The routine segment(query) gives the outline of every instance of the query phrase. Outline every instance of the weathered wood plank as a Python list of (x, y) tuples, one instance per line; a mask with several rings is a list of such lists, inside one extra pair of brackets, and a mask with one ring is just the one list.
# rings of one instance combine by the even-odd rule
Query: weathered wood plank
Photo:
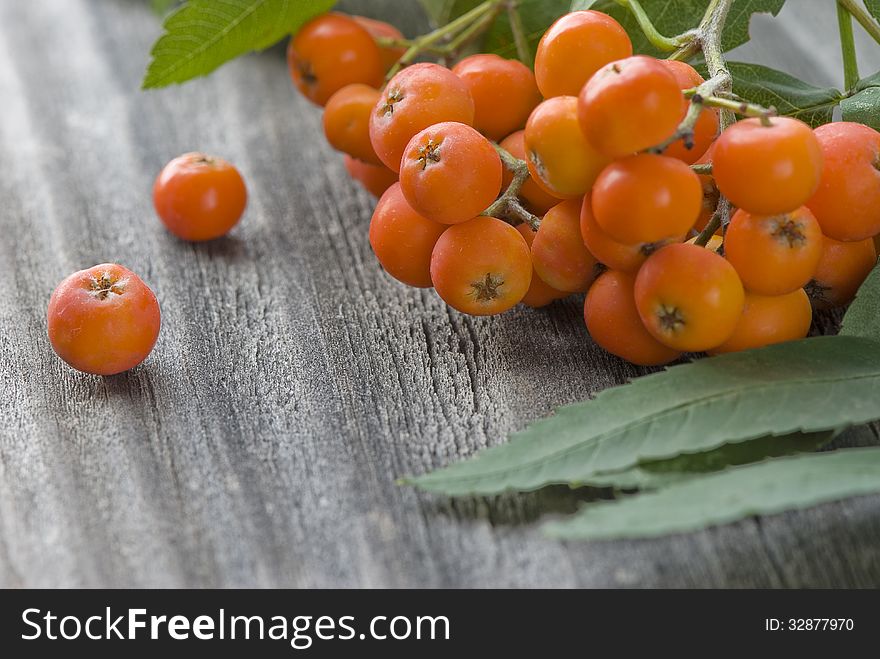
[[(292, 91), (282, 59), (269, 55), (236, 61), (209, 79), (149, 95), (138, 91), (145, 55), (160, 27), (142, 4), (119, 0), (36, 0), (0, 3), (0, 219), (0, 373), (0, 586), (876, 586), (880, 581), (880, 497), (869, 497), (686, 536), (651, 541), (567, 545), (543, 540), (533, 524), (538, 506), (568, 509), (576, 503), (564, 491), (486, 501), (449, 502), (395, 486), (394, 477), (435, 467), (494, 443), (537, 416), (642, 372), (597, 350), (583, 328), (577, 299), (540, 311), (518, 310), (497, 319), (469, 319), (449, 310), (430, 293), (403, 289), (381, 274), (365, 238), (372, 200), (346, 181), (340, 159), (320, 138), (320, 114)], [(161, 297), (164, 327), (157, 349), (145, 365), (126, 375), (101, 380), (77, 374), (55, 359), (44, 337), (44, 306), (54, 285), (70, 271), (110, 259), (140, 272)], [(195, 247), (170, 238), (154, 218), (149, 195), (153, 176), (168, 159), (191, 148), (218, 152), (239, 165), (253, 194), (246, 219), (229, 239)], [(781, 67), (828, 83), (833, 71), (816, 64), (834, 39), (809, 47), (801, 37), (785, 39), (755, 30)], [(814, 30), (831, 26), (818, 18), (790, 24)], [(880, 67), (875, 48), (865, 57), (865, 69)], [(848, 442), (876, 442), (865, 430)]]

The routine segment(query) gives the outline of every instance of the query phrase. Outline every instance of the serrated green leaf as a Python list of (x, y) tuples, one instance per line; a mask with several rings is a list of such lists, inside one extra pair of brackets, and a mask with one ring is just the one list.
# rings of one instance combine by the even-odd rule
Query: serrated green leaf
[[(457, 4), (461, 4), (461, 0), (419, 0), (420, 4), (423, 8), (428, 17), (434, 25), (441, 26), (449, 22)], [(470, 0), (468, 9), (464, 9), (461, 13), (477, 5), (480, 0)]]
[(861, 80), (856, 87), (856, 93), (852, 96), (841, 101), (842, 120), (862, 123), (880, 131), (880, 71), (871, 77)]
[(790, 435), (764, 437), (743, 442), (723, 445), (716, 449), (700, 453), (681, 455), (671, 459), (647, 461), (623, 471), (597, 474), (589, 478), (588, 482), (575, 484), (597, 487), (611, 487), (622, 490), (640, 490), (655, 489), (692, 478), (699, 477), (731, 467), (757, 462), (770, 458), (814, 451), (830, 441), (835, 435), (834, 430), (815, 433), (795, 433)]
[[(561, 16), (568, 12), (570, 0), (521, 0), (518, 6), (519, 13), (522, 19), (526, 42), (529, 48), (532, 62), (539, 42), (545, 31)], [(491, 27), (486, 36), (483, 46), (484, 50), (509, 58), (517, 58), (517, 51), (509, 20), (503, 14)]]
[(585, 540), (624, 538), (643, 538), (693, 531), (716, 525), (730, 523), (748, 516), (772, 514), (880, 491), (880, 448), (864, 448), (801, 455), (771, 460), (757, 464), (733, 468), (719, 473), (674, 484), (658, 491), (611, 502), (603, 502), (585, 506), (579, 513), (564, 521), (546, 524), (543, 530), (554, 538)]
[[(661, 34), (671, 38), (698, 26), (704, 15), (710, 0), (642, 0), (642, 5), (655, 26)], [(729, 13), (722, 38), (722, 46), (726, 51), (750, 41), (749, 29), (751, 18), (755, 13), (768, 13), (776, 17), (784, 4), (785, 0), (734, 0)], [(571, 10), (592, 9), (608, 13), (622, 24), (632, 39), (635, 53), (663, 56), (662, 52), (652, 46), (642, 32), (630, 11), (622, 7), (613, 0), (574, 0)]]
[(596, 474), (624, 470), (643, 462), (712, 450), (726, 443), (736, 443), (764, 436), (837, 429), (880, 418), (880, 342), (854, 337), (816, 337), (810, 339), (696, 361), (601, 392), (594, 400), (563, 407), (555, 415), (537, 422), (514, 436), (508, 444), (483, 451), (472, 459), (408, 481), (422, 489), (453, 495), (491, 494), (512, 490), (533, 490), (549, 484), (589, 482)]
[(866, 7), (873, 17), (879, 21), (880, 21), (880, 0), (864, 0)]
[(222, 0), (189, 0), (186, 4), (168, 16), (164, 23), (165, 32), (152, 48), (152, 58), (142, 85), (145, 89), (162, 87), (208, 74), (229, 60), (252, 51), (265, 49), (295, 31), (307, 20), (330, 9), (334, 5), (334, 0)]
[(151, 0), (151, 6), (154, 12), (159, 16), (163, 16), (175, 6), (178, 4), (179, 0)]
[(851, 336), (880, 341), (880, 266), (877, 266), (869, 275), (858, 291), (857, 296), (844, 317), (840, 334), (844, 336)]
[(788, 74), (762, 65), (737, 62), (729, 62), (728, 66), (734, 81), (734, 92), (741, 97), (765, 107), (775, 107), (780, 115), (798, 118), (814, 127), (831, 121), (834, 109), (843, 99), (842, 93), (833, 88), (820, 88), (804, 82)]

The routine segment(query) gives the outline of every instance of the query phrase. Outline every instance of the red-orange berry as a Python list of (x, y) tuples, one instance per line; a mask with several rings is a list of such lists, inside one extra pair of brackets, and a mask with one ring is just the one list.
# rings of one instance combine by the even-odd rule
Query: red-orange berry
[(405, 284), (416, 287), (431, 287), (430, 264), (433, 249), (437, 241), (447, 227), (421, 216), (406, 202), (399, 183), (394, 183), (381, 197), (375, 209), (370, 223), (369, 236), (370, 243), (379, 261), (388, 274)]
[(366, 190), (375, 197), (380, 197), (392, 185), (398, 181), (398, 174), (393, 172), (383, 165), (373, 165), (353, 158), (346, 154), (344, 158), (344, 165), (351, 178), (356, 181)]
[(643, 244), (672, 239), (685, 235), (695, 223), (701, 211), (703, 195), (700, 180), (690, 167), (677, 159), (651, 154), (640, 154), (619, 160), (606, 167), (597, 179), (592, 191), (592, 209), (599, 226), (612, 238), (625, 244)]
[(683, 96), (675, 78), (665, 66), (655, 59), (644, 56), (634, 56), (610, 63), (597, 72), (584, 87), (578, 99), (578, 115), (581, 128), (589, 142), (602, 154), (610, 158), (618, 158), (647, 149), (660, 143), (673, 134), (680, 122)]
[[(361, 16), (354, 15), (350, 17), (367, 30), (374, 39), (384, 38), (396, 40), (403, 40), (404, 36), (400, 30), (394, 26), (388, 23), (383, 21)], [(384, 70), (387, 71), (391, 69), (403, 55), (407, 49), (399, 46), (381, 46), (380, 44), (379, 48)]]
[[(524, 305), (535, 308), (540, 308), (546, 306), (556, 300), (567, 296), (569, 294), (554, 288), (542, 280), (539, 275), (533, 271), (530, 285), (528, 291), (521, 301)], [(532, 247), (536, 233), (527, 223), (522, 223), (516, 227), (525, 240), (530, 249)]]
[(874, 242), (871, 238), (861, 241), (842, 242), (823, 236), (822, 256), (811, 281), (806, 287), (814, 307), (821, 310), (845, 306), (852, 301), (860, 287), (877, 263), (877, 253)]
[(760, 348), (768, 345), (801, 339), (807, 336), (812, 322), (812, 311), (809, 299), (803, 289), (798, 289), (787, 294), (779, 296), (764, 296), (749, 292), (745, 295), (743, 313), (732, 336), (724, 343), (709, 352), (717, 354)]
[(638, 272), (634, 289), (636, 304), (643, 323), (650, 333), (663, 344), (684, 352), (700, 352), (719, 346), (731, 337), (741, 316), (744, 302), (744, 289), (734, 268), (722, 257), (710, 250), (689, 244), (682, 243), (665, 246), (650, 257)]
[(824, 166), (819, 186), (807, 204), (817, 219), (825, 235), (837, 240), (858, 241), (880, 234), (880, 132), (861, 124), (849, 122), (838, 122), (821, 126), (813, 131), (823, 154)]
[[(530, 210), (538, 215), (542, 215), (548, 210), (559, 203), (560, 199), (552, 195), (537, 183), (532, 173), (521, 187), (519, 197)], [(527, 161), (525, 145), (524, 131), (518, 131), (508, 136), (499, 145), (517, 159)], [(504, 167), (502, 188), (508, 187), (512, 181), (513, 175), (508, 169)]]
[(558, 96), (543, 102), (533, 111), (526, 125), (524, 139), (528, 166), (532, 176), (548, 193), (561, 198), (579, 197), (587, 192), (609, 160), (598, 152), (585, 138), (579, 126), (577, 116), (577, 99), (570, 96)]
[(822, 235), (817, 221), (805, 206), (793, 212), (768, 216), (758, 215), (739, 210), (733, 216), (725, 234), (724, 244), (726, 257), (735, 268), (747, 290), (766, 296), (784, 295), (805, 286), (814, 275), (822, 254)]
[(145, 360), (154, 346), (160, 330), (160, 309), (155, 295), (139, 277), (129, 270), (117, 264), (103, 264), (72, 274), (60, 283), (51, 296), (47, 314), (49, 339), (57, 355), (75, 369), (95, 375), (113, 375), (133, 368)]
[(454, 224), (470, 220), (486, 209), (498, 196), (502, 182), (502, 165), (499, 155), (485, 137), (469, 126), (454, 122), (443, 122), (427, 128), (413, 137), (406, 149), (401, 162), (400, 177), (401, 188), (407, 200), (415, 210), (429, 219), (446, 224)]
[(771, 215), (793, 211), (806, 203), (817, 189), (822, 172), (822, 151), (819, 143), (808, 125), (796, 119), (784, 116), (764, 120), (755, 118), (742, 120), (724, 131), (715, 142), (712, 157), (714, 178), (720, 191), (738, 208), (764, 215)]
[(561, 17), (546, 31), (538, 45), (535, 61), (535, 73), (539, 89), (546, 98), (558, 96), (576, 96), (594, 73), (609, 62), (629, 57), (632, 53), (632, 44), (624, 28), (608, 15), (597, 11), (586, 10), (572, 12)]
[(323, 106), (332, 95), (349, 84), (361, 83), (378, 88), (382, 82), (384, 71), (382, 56), (374, 39), (366, 29), (351, 17), (336, 13), (330, 13), (316, 17), (304, 25), (290, 41), (287, 54), (291, 77), (301, 93), (314, 103)]
[[(663, 151), (663, 155), (679, 159), (688, 164), (692, 164), (696, 162), (704, 155), (718, 135), (719, 131), (719, 112), (713, 108), (703, 108), (694, 126), (690, 149), (684, 140), (678, 140), (669, 146)], [(662, 64), (672, 73), (681, 89), (685, 90), (697, 87), (705, 81), (696, 69), (685, 62), (674, 60), (657, 60)], [(680, 120), (684, 119), (690, 105), (689, 100), (682, 98), (682, 110)]]
[(431, 63), (419, 63), (404, 69), (392, 78), (384, 89), (370, 118), (370, 137), (375, 152), (386, 166), (395, 172), (399, 171), (402, 157), (408, 143), (419, 132), (435, 124), (443, 122), (456, 122), (472, 125), (474, 117), (474, 103), (466, 84), (447, 68)]
[(522, 300), (529, 288), (533, 270), (528, 247), (524, 238), (515, 228), (496, 218), (481, 216), (460, 224), (449, 227), (437, 241), (431, 258), (431, 278), (437, 292), (446, 303), (459, 311), (473, 315), (490, 315), (500, 313), (514, 306)]
[(342, 88), (331, 97), (326, 104), (323, 116), (323, 127), (328, 142), (333, 148), (360, 160), (375, 165), (381, 165), (382, 161), (378, 158), (371, 144), (369, 133), (369, 119), (380, 95), (378, 90), (367, 85), (356, 83)]
[(591, 287), (585, 301), (584, 314), (586, 324), (592, 338), (601, 347), (613, 354), (637, 365), (652, 366), (666, 364), (678, 358), (682, 353), (657, 341), (647, 330), (642, 322), (637, 309), (634, 296), (634, 275), (613, 270), (602, 273)]
[(513, 132), (522, 129), (532, 111), (542, 100), (533, 72), (519, 61), (505, 59), (493, 54), (477, 54), (465, 58), (455, 65), (452, 71), (462, 79), (468, 87), (475, 104), (474, 127), (492, 140), (498, 141)]
[(549, 210), (544, 216), (531, 246), (532, 260), (535, 271), (542, 280), (558, 290), (570, 292), (585, 292), (595, 278), (597, 261), (594, 256), (587, 250), (582, 239), (580, 229), (581, 199), (564, 200)]
[(247, 203), (247, 190), (243, 179), (235, 167), (223, 159), (199, 153), (188, 153), (174, 159), (165, 166), (155, 181), (153, 191), (154, 206), (160, 219), (169, 231), (181, 239), (195, 242), (216, 239), (228, 233), (239, 222)]

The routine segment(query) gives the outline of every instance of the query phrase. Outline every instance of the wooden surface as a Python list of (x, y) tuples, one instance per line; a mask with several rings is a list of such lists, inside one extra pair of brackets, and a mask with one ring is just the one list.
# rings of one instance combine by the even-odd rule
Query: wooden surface
[[(395, 486), (395, 477), (436, 467), (498, 442), (530, 420), (641, 372), (598, 350), (586, 335), (577, 298), (541, 311), (520, 309), (496, 319), (469, 319), (446, 308), (432, 293), (402, 288), (383, 275), (370, 252), (366, 235), (372, 200), (345, 179), (340, 159), (320, 136), (320, 114), (292, 91), (282, 57), (274, 54), (244, 58), (206, 80), (157, 93), (138, 92), (146, 54), (160, 27), (142, 2), (127, 0), (0, 0), (0, 532), (0, 586), (698, 586), (879, 586), (880, 497), (867, 497), (687, 535), (643, 542), (565, 544), (544, 540), (533, 525), (538, 509), (571, 509), (575, 502), (563, 490), (522, 497), (452, 502)], [(163, 331), (154, 354), (134, 372), (106, 379), (77, 374), (53, 356), (45, 336), (45, 306), (52, 289), (67, 273), (105, 261), (119, 261), (142, 275), (162, 300)], [(206, 245), (182, 244), (163, 231), (151, 208), (150, 188), (155, 174), (168, 159), (193, 148), (215, 152), (236, 162), (249, 182), (252, 198), (246, 218), (230, 238)], [(781, 23), (760, 19), (750, 55), (824, 84), (839, 78), (831, 1), (792, 1)], [(878, 50), (862, 40), (864, 72), (880, 69)], [(876, 442), (875, 431), (863, 429), (844, 438), (849, 445)], [(805, 29), (827, 34), (817, 47)]]

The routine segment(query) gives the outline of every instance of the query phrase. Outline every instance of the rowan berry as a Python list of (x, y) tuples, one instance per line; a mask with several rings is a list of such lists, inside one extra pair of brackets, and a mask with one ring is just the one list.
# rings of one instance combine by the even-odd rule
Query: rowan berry
[[(715, 214), (720, 200), (720, 193), (714, 180), (713, 176), (706, 174), (699, 174), (698, 177), (700, 181), (703, 195), (701, 210), (700, 214), (694, 226), (694, 230), (702, 231)], [(697, 165), (706, 164), (711, 164), (712, 153), (713, 151), (712, 145), (696, 162)]]
[(383, 164), (373, 149), (369, 135), (369, 118), (380, 95), (378, 90), (367, 85), (356, 83), (345, 87), (334, 94), (327, 102), (323, 116), (323, 126), (326, 139), (333, 148), (365, 162), (375, 165)]
[(822, 235), (817, 221), (805, 206), (793, 212), (776, 215), (756, 215), (743, 210), (737, 211), (733, 216), (726, 232), (724, 241), (726, 258), (735, 268), (747, 290), (761, 295), (776, 296), (789, 293), (806, 285), (814, 275), (822, 254)]
[(677, 128), (682, 116), (683, 95), (673, 74), (657, 60), (646, 56), (634, 56), (607, 64), (592, 77), (580, 93), (578, 101), (578, 116), (583, 133), (594, 148), (609, 158), (619, 158), (650, 148), (667, 139)]
[[(704, 155), (718, 135), (719, 131), (719, 112), (713, 108), (703, 108), (694, 126), (690, 149), (684, 140), (678, 140), (670, 145), (663, 151), (663, 155), (679, 159), (688, 164), (692, 164), (696, 162)], [(659, 60), (675, 78), (681, 90), (696, 88), (706, 80), (689, 64), (675, 60)], [(683, 98), (681, 115), (679, 121), (683, 120), (689, 109), (690, 102)]]
[(632, 44), (626, 32), (620, 24), (608, 15), (597, 11), (586, 10), (572, 12), (561, 17), (545, 32), (538, 45), (535, 60), (535, 73), (538, 86), (544, 97), (566, 96), (576, 96), (588, 80), (603, 66), (612, 61), (632, 56)]
[(842, 242), (823, 236), (822, 243), (822, 255), (812, 279), (806, 288), (815, 308), (821, 310), (845, 306), (852, 301), (860, 287), (877, 263), (877, 253), (873, 239), (869, 238), (861, 241)]
[(317, 105), (323, 106), (333, 94), (349, 84), (361, 83), (377, 88), (381, 85), (385, 71), (380, 51), (372, 35), (353, 18), (337, 13), (329, 13), (317, 17), (305, 24), (290, 41), (287, 54), (291, 78), (303, 95)]
[[(521, 301), (524, 305), (535, 308), (543, 307), (558, 299), (565, 297), (569, 294), (554, 288), (545, 282), (533, 271), (531, 281), (528, 291)], [(530, 249), (532, 247), (536, 233), (527, 223), (522, 223), (516, 227), (525, 240)]]
[(848, 122), (838, 122), (821, 126), (813, 131), (824, 156), (824, 166), (818, 189), (806, 204), (818, 220), (824, 234), (837, 240), (856, 241), (880, 234), (880, 133), (865, 125)]
[[(559, 203), (560, 199), (552, 195), (537, 183), (532, 173), (521, 187), (519, 195), (522, 201), (530, 210), (538, 215), (542, 215), (548, 210)], [(523, 161), (527, 160), (525, 145), (525, 131), (518, 131), (508, 136), (499, 145), (514, 157)], [(512, 181), (514, 174), (504, 167), (502, 189), (508, 187)]]
[(498, 154), (490, 142), (473, 128), (462, 123), (446, 122), (434, 125), (413, 137), (406, 149), (401, 162), (400, 180), (403, 193), (412, 207), (425, 217), (444, 224), (455, 224), (474, 218), (487, 208), (499, 195), (502, 182), (502, 164)]
[(731, 337), (722, 344), (709, 351), (712, 355), (760, 348), (768, 345), (801, 339), (807, 336), (812, 322), (812, 311), (809, 299), (802, 288), (780, 296), (764, 296), (750, 292), (746, 292), (743, 312)]
[(542, 219), (531, 247), (533, 266), (540, 278), (556, 289), (569, 292), (585, 292), (595, 278), (597, 261), (584, 244), (580, 230), (581, 199), (569, 199), (561, 202), (549, 210)]
[[(375, 40), (382, 38), (397, 40), (403, 40), (404, 36), (400, 30), (394, 26), (388, 23), (383, 21), (361, 16), (354, 15), (350, 16), (360, 25), (366, 29)], [(385, 46), (379, 45), (379, 49), (383, 65), (384, 71), (390, 70), (406, 52), (406, 48), (399, 46)]]
[(684, 352), (700, 352), (719, 346), (731, 337), (741, 316), (744, 302), (744, 290), (736, 271), (724, 258), (710, 250), (693, 245), (683, 243), (666, 246), (651, 256), (639, 270), (635, 284), (635, 299), (639, 314), (648, 331), (662, 344)]
[(506, 59), (494, 54), (477, 54), (465, 58), (456, 64), (451, 70), (467, 84), (475, 105), (474, 127), (492, 140), (498, 141), (513, 132), (523, 128), (530, 114), (542, 99), (531, 70), (519, 61)]
[(461, 312), (473, 315), (490, 315), (500, 313), (514, 306), (522, 300), (529, 289), (533, 269), (528, 247), (524, 238), (515, 228), (496, 218), (481, 216), (460, 224), (449, 227), (437, 241), (431, 257), (431, 278), (437, 292), (446, 303)]
[(154, 205), (158, 215), (168, 230), (179, 238), (190, 241), (204, 241), (218, 238), (228, 233), (239, 221), (247, 205), (247, 189), (243, 179), (237, 169), (225, 160), (200, 153), (187, 153), (169, 162), (158, 176), (154, 184), (153, 193)]
[(713, 175), (720, 191), (738, 208), (764, 215), (771, 215), (790, 212), (805, 204), (817, 189), (822, 171), (822, 151), (819, 143), (808, 125), (799, 120), (787, 117), (775, 117), (768, 119), (745, 119), (725, 130), (716, 141), (713, 148)]
[(524, 138), (528, 166), (533, 178), (550, 194), (563, 198), (579, 197), (587, 192), (609, 160), (600, 154), (585, 138), (578, 123), (577, 114), (577, 99), (571, 96), (558, 96), (542, 102), (533, 112), (526, 125)]
[(629, 244), (651, 243), (683, 236), (692, 228), (701, 211), (703, 195), (700, 180), (690, 167), (677, 159), (651, 154), (640, 154), (616, 161), (605, 168), (596, 181), (592, 193), (592, 209), (599, 226), (616, 241)]
[(344, 165), (351, 178), (355, 180), (366, 190), (375, 197), (380, 197), (392, 185), (398, 181), (398, 174), (390, 170), (383, 165), (374, 165), (360, 161), (346, 154), (344, 158)]
[(407, 202), (403, 194), (399, 183), (395, 183), (381, 196), (372, 216), (369, 231), (370, 244), (379, 261), (388, 274), (405, 284), (416, 287), (431, 287), (430, 262), (433, 249), (437, 241), (447, 227), (424, 217), (415, 211)]
[(590, 289), (585, 301), (584, 316), (589, 333), (598, 345), (613, 354), (637, 365), (652, 366), (667, 364), (680, 356), (680, 352), (657, 341), (646, 329), (639, 315), (634, 296), (635, 278), (633, 274), (610, 270), (600, 275)]
[(133, 368), (145, 360), (156, 343), (160, 328), (160, 309), (155, 295), (139, 277), (124, 267), (114, 264), (103, 264), (72, 274), (60, 283), (53, 293), (48, 306), (48, 335), (53, 348), (60, 358), (79, 371), (99, 375), (114, 375)]
[(635, 273), (650, 255), (667, 244), (675, 242), (682, 242), (683, 236), (651, 243), (626, 244), (615, 240), (602, 229), (596, 221), (592, 210), (591, 195), (586, 195), (583, 201), (580, 218), (580, 228), (582, 239), (589, 252), (602, 264), (611, 269), (626, 272)]
[(447, 68), (431, 63), (419, 63), (404, 69), (392, 78), (384, 89), (370, 118), (370, 137), (375, 152), (386, 166), (395, 172), (399, 171), (402, 157), (407, 144), (417, 133), (435, 124), (443, 122), (456, 122), (472, 125), (474, 117), (474, 103), (466, 84)]

